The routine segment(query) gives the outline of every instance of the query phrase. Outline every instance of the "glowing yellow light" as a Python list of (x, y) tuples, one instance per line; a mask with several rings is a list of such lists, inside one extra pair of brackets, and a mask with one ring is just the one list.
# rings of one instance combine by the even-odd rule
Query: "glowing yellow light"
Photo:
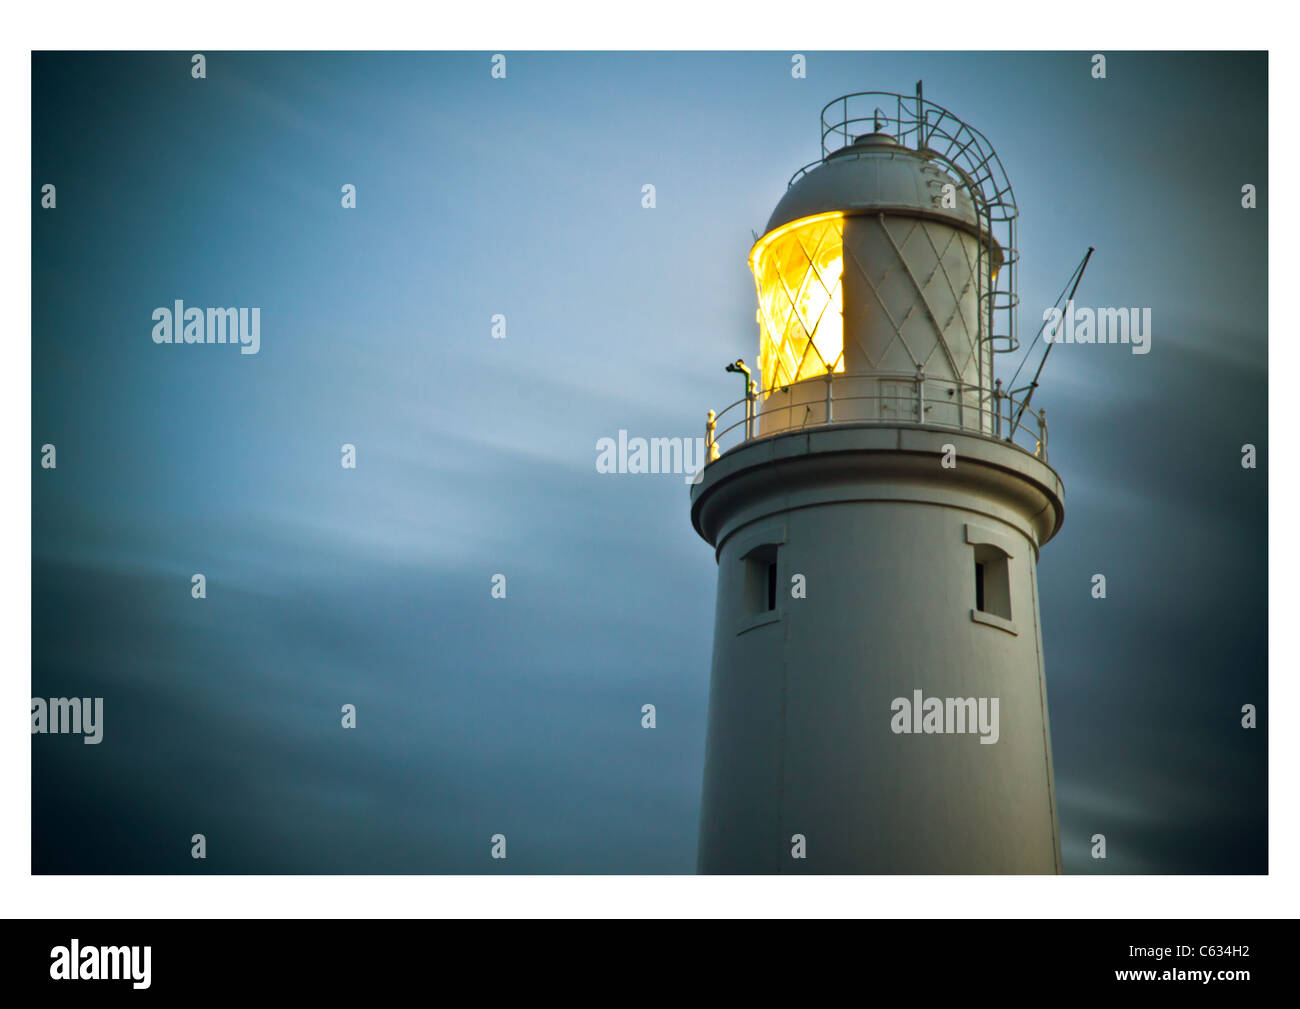
[(750, 263), (757, 287), (761, 333), (759, 362), (764, 398), (776, 388), (831, 372), (843, 372), (842, 238), (843, 216), (837, 212), (808, 217), (785, 225), (764, 236), (751, 252)]

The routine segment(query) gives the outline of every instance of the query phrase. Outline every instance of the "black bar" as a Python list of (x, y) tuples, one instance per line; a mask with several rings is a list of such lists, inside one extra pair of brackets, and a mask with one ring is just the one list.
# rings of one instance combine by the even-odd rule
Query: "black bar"
[[(203, 997), (291, 994), (296, 1005), (320, 994), (336, 1005), (342, 996), (448, 992), (447, 982), (460, 978), (466, 1001), (489, 1000), (503, 989), (501, 974), (522, 978), (533, 989), (564, 967), (564, 987), (576, 993), (607, 991), (609, 973), (631, 988), (644, 984), (682, 994), (689, 967), (700, 965), (701, 947), (633, 943), (610, 928), (584, 935), (580, 961), (554, 955), (555, 943), (525, 942), (507, 925), (456, 927), (424, 921), (280, 920), (88, 921), (40, 920), (23, 923), (5, 945), (4, 975), (9, 984), (43, 995), (64, 995), (92, 1001), (110, 993), (158, 1000), (191, 995)], [(898, 999), (927, 1005), (936, 993), (964, 994), (980, 1001), (1010, 994), (1076, 1001), (1080, 993), (1132, 991), (1134, 1000), (1208, 990), (1216, 1000), (1236, 1000), (1248, 989), (1285, 984), (1287, 972), (1277, 970), (1274, 950), (1286, 948), (1276, 921), (898, 920), (869, 922), (852, 930), (798, 931), (799, 939), (783, 974), (830, 970), (832, 977), (855, 975), (859, 992), (895, 990)], [(53, 979), (74, 940), (86, 963), (99, 957), (98, 947), (137, 947), (140, 967), (149, 946), (148, 987), (136, 989), (134, 980)], [(731, 984), (778, 968), (768, 959), (738, 956), (727, 971)], [(639, 914), (635, 900), (629, 900), (628, 917)], [(1134, 972), (1154, 972), (1149, 978), (1118, 975)], [(548, 962), (540, 973), (530, 967), (544, 958)]]

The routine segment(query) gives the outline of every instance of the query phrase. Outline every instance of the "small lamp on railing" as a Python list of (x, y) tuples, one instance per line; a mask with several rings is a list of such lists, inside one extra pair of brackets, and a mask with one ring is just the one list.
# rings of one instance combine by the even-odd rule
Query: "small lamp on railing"
[(730, 363), (724, 367), (727, 373), (734, 373), (741, 374), (746, 386), (746, 395), (748, 395), (748, 389), (750, 374), (751, 374), (743, 359), (739, 359), (734, 362)]
[(753, 435), (754, 402), (757, 396), (757, 386), (750, 378), (750, 371), (741, 358), (725, 367), (725, 372), (741, 374), (745, 385), (746, 415), (746, 440), (752, 439)]

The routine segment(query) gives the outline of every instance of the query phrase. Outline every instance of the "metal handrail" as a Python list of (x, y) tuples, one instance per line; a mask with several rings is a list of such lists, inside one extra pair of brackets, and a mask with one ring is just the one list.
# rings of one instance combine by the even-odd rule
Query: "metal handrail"
[[(756, 395), (732, 403), (716, 414), (710, 411), (706, 427), (706, 458), (710, 463), (739, 445), (804, 430), (830, 427), (841, 424), (894, 426), (901, 423), (958, 431), (997, 438), (1047, 463), (1047, 430), (1045, 410), (1022, 410), (1025, 400), (1003, 390), (999, 381), (991, 392), (982, 391), (978, 385), (918, 374), (876, 372), (861, 374), (838, 374), (807, 379), (764, 391), (762, 402)], [(854, 402), (907, 403), (907, 414), (881, 419), (836, 419), (834, 405)], [(902, 400), (895, 394), (844, 395), (842, 389), (867, 380), (909, 381), (915, 384), (916, 400)], [(815, 399), (781, 405), (773, 403), (772, 396), (817, 382), (825, 384), (825, 392)], [(958, 423), (950, 423), (926, 417), (936, 402), (953, 404), (958, 413)], [(763, 418), (776, 416), (785, 411), (789, 423), (760, 434)], [(826, 419), (808, 422), (814, 406), (825, 403)], [(797, 421), (790, 412), (804, 410), (802, 421)], [(926, 389), (933, 391), (928, 403)], [(974, 393), (975, 403), (966, 401)], [(1019, 411), (1022, 420), (1013, 421)]]
[[(871, 133), (892, 127), (895, 139), (920, 151), (933, 153), (964, 165), (973, 178), (993, 183), (992, 190), (984, 190), (990, 206), (1003, 212), (995, 221), (1011, 219), (1019, 214), (1007, 175), (993, 146), (983, 134), (947, 109), (927, 99), (902, 95), (897, 93), (868, 91), (849, 94), (836, 98), (823, 107), (821, 114), (821, 138), (822, 158), (799, 168), (788, 182), (791, 186), (804, 174), (823, 163), (828, 156), (853, 145), (858, 132), (849, 128), (861, 124), (872, 123)], [(892, 115), (875, 106), (871, 114), (850, 115), (849, 102), (860, 105), (857, 99), (882, 100), (895, 105)], [(827, 119), (827, 112), (838, 105), (843, 111), (838, 120)], [(840, 143), (833, 145), (827, 142), (830, 137), (839, 138)], [(947, 142), (947, 147), (935, 146), (935, 139)]]

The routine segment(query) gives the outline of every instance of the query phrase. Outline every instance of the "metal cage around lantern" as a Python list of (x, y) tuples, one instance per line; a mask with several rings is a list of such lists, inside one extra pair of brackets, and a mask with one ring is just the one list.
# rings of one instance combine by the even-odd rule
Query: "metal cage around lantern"
[[(843, 147), (853, 144), (857, 135), (866, 132), (891, 132), (899, 141), (936, 160), (962, 181), (978, 212), (989, 239), (1002, 251), (1000, 267), (985, 255), (981, 271), (981, 321), (985, 328), (982, 340), (994, 354), (1018, 350), (1019, 344), (1016, 325), (1018, 248), (1016, 237), (1017, 206), (1011, 184), (993, 145), (983, 134), (943, 107), (924, 99), (919, 85), (914, 97), (888, 92), (860, 92), (838, 97), (823, 107), (820, 118), (822, 158), (800, 168), (789, 180), (788, 188)], [(988, 242), (979, 243), (982, 250), (988, 247)]]

